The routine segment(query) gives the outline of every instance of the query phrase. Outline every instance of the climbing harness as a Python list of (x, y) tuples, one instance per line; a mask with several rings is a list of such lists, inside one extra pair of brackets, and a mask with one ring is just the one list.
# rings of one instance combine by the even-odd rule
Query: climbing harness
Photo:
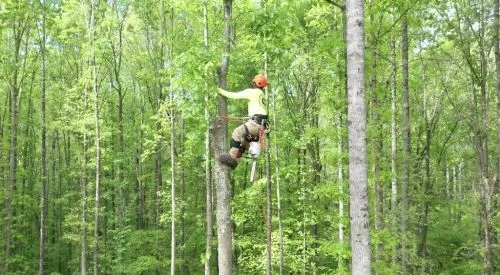
[(268, 123), (268, 119), (267, 115), (256, 115), (245, 117), (221, 116), (217, 117), (227, 122), (242, 122), (245, 132), (245, 139), (248, 143), (245, 147), (239, 142), (231, 140), (231, 147), (240, 148), (238, 153), (240, 157), (248, 148), (248, 155), (251, 159), (251, 165), (250, 182), (254, 181), (257, 163), (257, 160), (261, 153), (262, 149), (266, 149), (266, 131), (260, 130), (258, 135), (252, 135), (249, 130), (245, 122), (251, 120), (267, 129), (269, 127)]

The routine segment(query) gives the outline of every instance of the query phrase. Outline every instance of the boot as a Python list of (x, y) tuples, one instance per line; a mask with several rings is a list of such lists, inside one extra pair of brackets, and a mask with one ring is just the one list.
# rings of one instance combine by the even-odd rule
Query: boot
[(219, 156), (219, 160), (220, 162), (225, 164), (234, 170), (237, 167), (239, 158), (241, 155), (241, 153), (238, 148), (234, 148), (234, 147), (230, 149), (229, 153), (226, 153)]
[(224, 153), (219, 156), (219, 161), (224, 164), (228, 166), (232, 169), (234, 170), (237, 166), (238, 164), (237, 159), (232, 157), (229, 153)]

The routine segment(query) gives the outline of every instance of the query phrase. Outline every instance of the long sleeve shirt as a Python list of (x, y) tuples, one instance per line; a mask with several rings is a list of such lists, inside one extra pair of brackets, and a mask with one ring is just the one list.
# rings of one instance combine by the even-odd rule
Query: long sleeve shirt
[(267, 115), (264, 103), (264, 94), (262, 90), (257, 88), (251, 88), (238, 92), (229, 92), (219, 88), (219, 93), (224, 96), (228, 98), (235, 99), (244, 99), (248, 100), (248, 116), (252, 116), (256, 114)]

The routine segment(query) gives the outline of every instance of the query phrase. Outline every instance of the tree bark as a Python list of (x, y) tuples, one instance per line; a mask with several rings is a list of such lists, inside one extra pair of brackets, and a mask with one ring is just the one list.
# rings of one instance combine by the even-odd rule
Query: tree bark
[(402, 171), (403, 178), (402, 181), (401, 199), (402, 203), (401, 224), (401, 237), (402, 235), (401, 246), (403, 275), (407, 275), (409, 273), (408, 266), (408, 261), (409, 259), (407, 247), (407, 239), (408, 217), (409, 206), (408, 197), (408, 187), (410, 183), (410, 156), (411, 152), (410, 139), (410, 131), (409, 88), (408, 79), (409, 75), (408, 62), (408, 35), (407, 16), (403, 15), (401, 26), (402, 48), (402, 83), (403, 127), (403, 148)]
[(115, 1), (113, 4), (113, 10), (119, 23), (117, 32), (115, 33), (117, 41), (110, 41), (110, 45), (113, 59), (112, 68), (113, 75), (112, 76), (111, 85), (118, 94), (118, 112), (117, 116), (118, 132), (118, 148), (119, 152), (118, 173), (118, 178), (120, 185), (118, 192), (120, 199), (118, 213), (119, 221), (118, 223), (120, 228), (122, 228), (126, 219), (125, 214), (127, 202), (127, 196), (126, 185), (124, 184), (125, 176), (125, 161), (124, 157), (125, 153), (125, 135), (123, 114), (124, 110), (124, 99), (126, 92), (123, 86), (121, 78), (122, 72), (123, 46), (123, 34), (128, 7), (127, 6), (121, 15)]
[(347, 65), (348, 117), (349, 162), (350, 209), (351, 222), (351, 240), (352, 260), (351, 273), (355, 275), (364, 275), (371, 274), (371, 260), (368, 207), (367, 178), (366, 141), (366, 117), (364, 93), (364, 9), (362, 0), (352, 0), (346, 2), (347, 26)]
[[(279, 274), (282, 275), (284, 272), (284, 245), (283, 234), (282, 221), (281, 214), (282, 216), (281, 205), (280, 182), (279, 161), (278, 148), (275, 142), (274, 147), (275, 157), (274, 155), (275, 161), (275, 171), (276, 191), (277, 205), (278, 231), (279, 241), (278, 239), (279, 247)], [(275, 95), (273, 92), (273, 127), (275, 136), (277, 132), (276, 113), (276, 102)]]
[[(495, 65), (496, 80), (495, 84), (496, 96), (496, 125), (497, 129), (496, 152), (496, 178), (493, 184), (492, 197), (496, 197), (499, 191), (500, 187), (500, 10), (500, 0), (494, 0), (494, 43)], [(498, 208), (499, 205), (498, 201), (492, 206)], [(496, 236), (498, 239), (498, 232)]]
[[(212, 251), (213, 241), (213, 203), (211, 169), (211, 163), (210, 132), (210, 115), (208, 107), (209, 103), (208, 95), (210, 91), (209, 90), (208, 83), (205, 79), (205, 94), (204, 98), (205, 104), (204, 113), (206, 122), (205, 143), (205, 185), (206, 195), (205, 200), (206, 232), (206, 243), (204, 273), (207, 275), (211, 274)], [(203, 0), (203, 20), (204, 28), (203, 32), (204, 38), (204, 45), (205, 53), (208, 57), (209, 51), (209, 44), (208, 13), (207, 0)]]
[(46, 187), (47, 181), (46, 168), (47, 164), (46, 159), (46, 106), (45, 102), (46, 82), (46, 53), (45, 55), (46, 47), (46, 2), (43, 0), (42, 7), (42, 15), (41, 50), (42, 61), (41, 76), (40, 106), (41, 139), (41, 143), (40, 184), (40, 217), (39, 264), (39, 274), (41, 275), (45, 274), (45, 255), (46, 233), (46, 215), (47, 211), (46, 194)]
[[(219, 117), (212, 122), (213, 143), (216, 158), (215, 167), (216, 190), (217, 196), (217, 218), (218, 252), (218, 258), (219, 274), (224, 275), (232, 274), (233, 259), (232, 244), (233, 229), (231, 215), (231, 203), (232, 193), (229, 172), (229, 167), (219, 161), (217, 157), (226, 152), (227, 140), (227, 126), (225, 121), (221, 117), (227, 116), (227, 102), (225, 97), (219, 95), (218, 110)], [(223, 89), (227, 89), (227, 78), (229, 66), (229, 60), (230, 46), (232, 34), (232, 0), (223, 0), (224, 22), (224, 31), (223, 36), (224, 42), (221, 63), (219, 70), (219, 87)]]
[[(177, 213), (176, 204), (176, 194), (175, 190), (176, 184), (176, 165), (175, 142), (175, 125), (176, 109), (174, 96), (173, 83), (172, 70), (170, 70), (169, 77), (169, 98), (170, 104), (169, 113), (170, 135), (170, 147), (171, 169), (171, 250), (170, 271), (171, 275), (175, 275), (176, 253), (176, 211)], [(171, 1), (169, 24), (169, 29), (170, 33), (168, 36), (169, 43), (167, 57), (167, 63), (171, 65), (173, 61), (173, 47), (174, 13), (173, 4)]]
[[(338, 200), (338, 213), (339, 217), (338, 228), (338, 235), (340, 247), (343, 249), (344, 245), (344, 202), (343, 198), (344, 192), (344, 174), (343, 161), (340, 155), (337, 161), (337, 172), (338, 188), (340, 197)], [(344, 270), (345, 266), (343, 257), (338, 257), (338, 274), (340, 275), (344, 274)], [(340, 133), (337, 148), (339, 153), (344, 150), (344, 142), (341, 137)], [(342, 120), (342, 116), (340, 113), (339, 118), (339, 125), (343, 124)]]
[(95, 0), (91, 0), (89, 32), (91, 52), (90, 60), (91, 62), (92, 88), (95, 99), (94, 105), (95, 139), (96, 152), (95, 175), (95, 186), (94, 209), (94, 237), (93, 260), (93, 271), (95, 275), (99, 274), (99, 219), (100, 203), (101, 163), (101, 156), (100, 125), (99, 118), (100, 120), (99, 89), (97, 79), (97, 69), (95, 49), (96, 29), (96, 20), (95, 16), (96, 8), (96, 4)]
[[(398, 232), (398, 227), (397, 223), (399, 214), (398, 207), (398, 192), (397, 169), (397, 87), (397, 67), (396, 54), (395, 47), (396, 49), (395, 40), (392, 40), (390, 45), (391, 57), (391, 127), (391, 201), (392, 223), (392, 232)], [(397, 245), (393, 251), (392, 262), (394, 266), (397, 260), (399, 251), (398, 252)]]
[[(427, 244), (428, 222), (429, 205), (430, 185), (430, 162), (431, 152), (430, 154), (431, 146), (431, 123), (429, 120), (429, 109), (427, 88), (423, 87), (424, 101), (423, 106), (424, 118), (425, 138), (424, 157), (424, 173), (422, 185), (423, 199), (423, 208), (422, 219), (420, 223), (420, 241), (418, 245), (418, 253), (420, 257), (424, 259), (427, 255)], [(426, 69), (423, 65), (423, 82), (426, 83)]]
[(24, 39), (29, 40), (29, 34), (27, 22), (22, 20), (28, 20), (24, 18), (13, 23), (12, 38), (13, 47), (12, 45), (13, 60), (12, 61), (14, 65), (13, 72), (10, 72), (11, 76), (8, 83), (10, 100), (10, 128), (9, 155), (9, 166), (7, 186), (6, 211), (5, 240), (3, 270), (5, 274), (9, 273), (11, 254), (14, 247), (13, 231), (14, 223), (14, 215), (13, 202), (16, 189), (16, 179), (18, 158), (17, 153), (17, 147), (18, 115), (22, 89), (21, 84), (24, 78), (23, 71), (28, 54), (21, 55), (21, 47)]
[[(81, 219), (82, 226), (81, 224), (81, 253), (80, 266), (82, 275), (85, 275), (87, 271), (87, 222), (86, 218), (87, 204), (87, 176), (88, 154), (88, 139), (87, 134), (85, 128), (83, 135), (83, 164), (81, 170), (82, 177), (81, 180), (81, 202), (82, 206)], [(88, 111), (88, 99), (87, 86), (84, 89), (84, 109)]]
[[(266, 230), (266, 274), (269, 275), (272, 273), (272, 198), (271, 175), (271, 163), (270, 144), (269, 133), (266, 133), (264, 138), (266, 139), (266, 151), (265, 149), (266, 171), (266, 218), (265, 222)], [(267, 78), (268, 72), (268, 55), (267, 50), (264, 54), (264, 74)], [(269, 114), (269, 93), (268, 88), (266, 85), (265, 90), (266, 109)], [(267, 1), (264, 1), (264, 5), (266, 17), (267, 19)]]
[[(376, 196), (375, 203), (375, 230), (379, 232), (383, 230), (384, 225), (383, 212), (383, 190), (380, 180), (381, 169), (379, 161), (374, 161), (381, 158), (382, 150), (382, 140), (381, 133), (382, 135), (381, 123), (379, 113), (379, 107), (377, 85), (378, 87), (377, 74), (378, 42), (378, 37), (381, 33), (375, 33), (372, 39), (372, 47), (373, 49), (371, 59), (371, 74), (370, 78), (371, 102), (370, 106), (371, 120), (373, 126), (371, 129), (372, 135), (373, 165), (373, 179), (375, 187), (375, 192)], [(376, 247), (375, 252), (375, 261), (380, 261), (383, 249), (383, 243), (379, 242)], [(372, 12), (370, 16), (371, 25), (375, 25), (375, 18)], [(370, 5), (373, 6), (373, 0)]]

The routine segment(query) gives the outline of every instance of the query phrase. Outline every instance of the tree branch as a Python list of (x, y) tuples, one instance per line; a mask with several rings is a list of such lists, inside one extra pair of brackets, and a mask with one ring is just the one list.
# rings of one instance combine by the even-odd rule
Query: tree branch
[(343, 5), (336, 2), (332, 0), (324, 0), (327, 2), (339, 8), (344, 12), (346, 7), (345, 8), (345, 4)]

